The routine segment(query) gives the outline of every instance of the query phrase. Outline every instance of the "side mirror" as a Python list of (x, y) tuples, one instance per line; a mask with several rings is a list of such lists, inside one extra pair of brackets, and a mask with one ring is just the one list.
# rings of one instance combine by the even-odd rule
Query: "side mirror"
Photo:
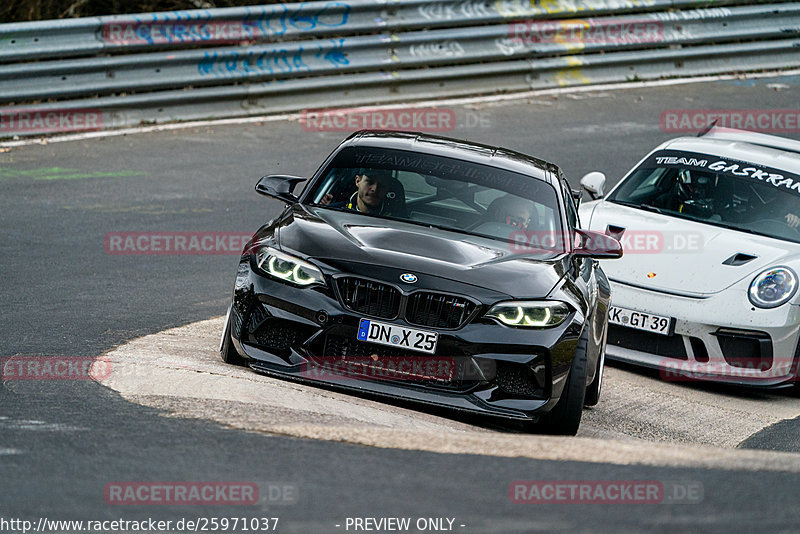
[(258, 182), (255, 187), (256, 192), (291, 204), (298, 202), (298, 197), (293, 194), (293, 190), (298, 183), (306, 180), (306, 178), (286, 175), (269, 175), (261, 178)]
[(604, 197), (604, 190), (606, 179), (605, 175), (602, 172), (594, 171), (583, 176), (580, 181), (581, 186), (585, 189), (594, 200), (599, 199)]
[(602, 258), (609, 259), (618, 258), (623, 255), (622, 247), (619, 241), (613, 237), (599, 232), (580, 229), (575, 229), (580, 241), (573, 250), (573, 255), (595, 258)]

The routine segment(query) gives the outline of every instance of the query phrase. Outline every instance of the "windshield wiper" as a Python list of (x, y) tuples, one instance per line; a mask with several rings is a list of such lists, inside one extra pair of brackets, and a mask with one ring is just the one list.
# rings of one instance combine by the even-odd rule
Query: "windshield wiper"
[(612, 202), (620, 204), (625, 206), (652, 212), (660, 214), (664, 214), (664, 210), (655, 206), (647, 204), (638, 204), (633, 202), (614, 200)]
[(655, 206), (648, 204), (642, 204), (639, 206), (642, 210), (643, 209), (657, 213), (662, 214), (664, 213), (664, 210)]

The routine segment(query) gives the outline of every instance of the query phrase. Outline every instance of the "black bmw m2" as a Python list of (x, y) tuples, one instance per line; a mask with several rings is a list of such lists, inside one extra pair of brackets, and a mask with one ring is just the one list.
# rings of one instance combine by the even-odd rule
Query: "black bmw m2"
[[(547, 433), (576, 434), (583, 406), (597, 404), (602, 384), (610, 291), (607, 279), (594, 258), (617, 258), (623, 253), (615, 238), (580, 229), (573, 193), (558, 166), (511, 150), (423, 134), (361, 131), (339, 145), (310, 179), (275, 175), (261, 178), (255, 191), (286, 203), (281, 215), (258, 230), (242, 254), (221, 346), (222, 360), (266, 374), (378, 397), (400, 398), (429, 405), (516, 420)], [(298, 195), (293, 191), (301, 182), (307, 182)]]

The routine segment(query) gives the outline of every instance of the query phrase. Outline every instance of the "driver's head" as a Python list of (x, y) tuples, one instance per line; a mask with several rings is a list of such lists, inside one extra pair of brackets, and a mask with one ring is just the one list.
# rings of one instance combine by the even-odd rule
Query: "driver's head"
[(355, 177), (359, 207), (359, 209), (365, 208), (369, 211), (376, 211), (380, 209), (388, 191), (392, 178), (391, 171), (380, 169), (363, 169)]
[(494, 200), (490, 205), (488, 210), (491, 219), (498, 222), (517, 228), (526, 229), (531, 219), (532, 209), (529, 201), (509, 194)]
[(716, 185), (716, 176), (698, 172), (694, 172), (687, 170), (681, 170), (678, 176), (678, 188), (683, 200), (708, 200), (713, 196)]

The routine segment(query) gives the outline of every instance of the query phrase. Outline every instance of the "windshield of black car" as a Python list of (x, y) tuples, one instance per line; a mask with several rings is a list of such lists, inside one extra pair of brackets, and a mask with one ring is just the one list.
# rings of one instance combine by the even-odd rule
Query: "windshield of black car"
[(559, 238), (562, 226), (556, 191), (549, 183), (537, 178), (494, 167), (457, 159), (406, 151), (369, 147), (349, 147), (339, 153), (315, 183), (306, 198), (310, 204), (383, 218), (398, 219), (412, 223), (478, 236), (507, 241), (515, 253), (562, 253), (565, 245)]
[(623, 183), (608, 197), (609, 201), (677, 217), (800, 243), (800, 176), (789, 172), (748, 162), (704, 154), (666, 150), (654, 153), (627, 177)]

